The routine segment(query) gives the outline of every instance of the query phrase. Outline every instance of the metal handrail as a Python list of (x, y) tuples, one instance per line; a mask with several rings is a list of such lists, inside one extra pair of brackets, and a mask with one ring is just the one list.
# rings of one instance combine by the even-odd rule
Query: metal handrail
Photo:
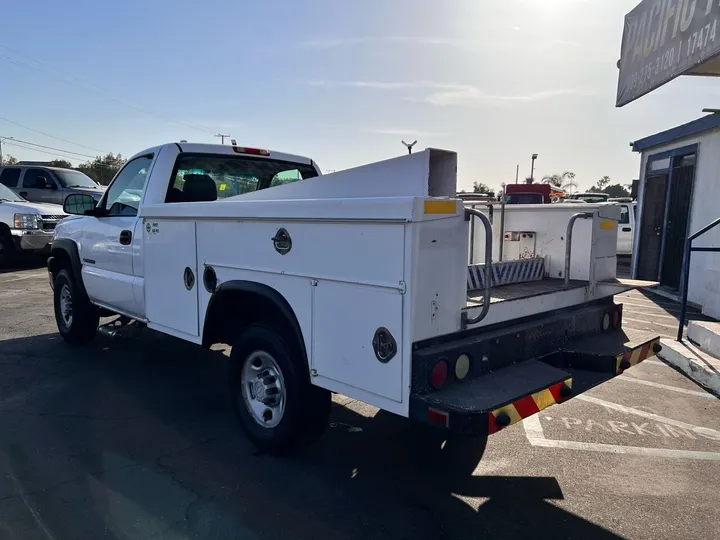
[(466, 311), (462, 311), (461, 320), (462, 329), (465, 329), (469, 325), (475, 324), (482, 320), (487, 314), (491, 304), (490, 286), (492, 271), (492, 225), (487, 216), (481, 212), (473, 208), (466, 208), (465, 211), (466, 220), (470, 221), (473, 227), (472, 217), (478, 217), (483, 223), (485, 230), (485, 266), (483, 270), (483, 282), (484, 286), (483, 299), (483, 303), (481, 311), (476, 317), (469, 318)]
[[(470, 243), (469, 264), (473, 264), (474, 260), (474, 226), (470, 226)], [(489, 220), (491, 224), (493, 224), (494, 218), (494, 209), (492, 203), (479, 203), (482, 205), (488, 207), (489, 211)], [(474, 204), (469, 207), (474, 210), (478, 204)]]
[(687, 237), (684, 247), (683, 260), (683, 269), (682, 304), (677, 337), (677, 341), (682, 341), (683, 330), (686, 317), (690, 263), (691, 254), (693, 251), (704, 252), (720, 252), (720, 248), (710, 247), (704, 247), (692, 248), (692, 241), (720, 224), (720, 217), (693, 234)]
[(574, 224), (577, 219), (592, 219), (594, 215), (592, 212), (584, 212), (582, 213), (577, 213), (571, 216), (567, 226), (566, 237), (565, 264), (564, 271), (564, 284), (567, 286), (570, 280), (571, 252), (572, 235)]

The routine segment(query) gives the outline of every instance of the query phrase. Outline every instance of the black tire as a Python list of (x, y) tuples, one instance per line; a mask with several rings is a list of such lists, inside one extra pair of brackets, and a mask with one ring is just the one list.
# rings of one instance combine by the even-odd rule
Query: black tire
[(0, 264), (6, 265), (13, 261), (16, 255), (15, 251), (15, 247), (12, 238), (9, 233), (5, 230), (0, 229)]
[[(304, 358), (300, 351), (300, 345), (287, 338), (286, 333), (269, 324), (254, 324), (247, 327), (233, 345), (230, 357), (232, 366), (230, 384), (233, 406), (243, 431), (252, 444), (260, 451), (273, 454), (283, 454), (301, 449), (314, 441), (322, 435), (328, 423), (331, 405), (330, 392), (310, 384)], [(254, 393), (247, 378), (245, 386), (246, 397), (243, 396), (243, 370), (248, 362), (258, 362), (258, 355), (269, 355), (279, 370), (281, 377), (265, 377), (263, 381), (281, 382), (283, 390), (279, 391), (284, 400), (284, 409), (277, 424), (270, 427), (261, 424), (252, 411), (249, 403), (256, 401), (247, 396)], [(258, 371), (258, 379), (266, 371)]]
[[(69, 343), (75, 345), (81, 345), (89, 343), (94, 339), (99, 323), (99, 311), (78, 288), (68, 269), (61, 269), (55, 278), (54, 293), (54, 309), (57, 326), (62, 337)], [(62, 309), (62, 297), (68, 293), (71, 301), (70, 308), (70, 318), (64, 315)]]

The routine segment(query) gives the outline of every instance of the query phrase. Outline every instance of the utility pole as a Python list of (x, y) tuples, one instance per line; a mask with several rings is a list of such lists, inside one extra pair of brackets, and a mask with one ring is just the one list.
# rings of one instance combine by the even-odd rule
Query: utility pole
[(6, 140), (11, 140), (14, 138), (12, 137), (1, 137), (0, 135), (0, 166), (2, 166), (4, 162), (3, 161), (2, 142)]
[(214, 136), (217, 137), (221, 138), (221, 144), (225, 145), (224, 144), (224, 139), (230, 137), (230, 135), (228, 134), (215, 133)]
[(530, 177), (531, 181), (534, 181), (534, 163), (538, 156), (538, 154), (532, 154), (531, 161), (531, 173)]
[(519, 163), (516, 167), (516, 173), (515, 184), (518, 184), (519, 172)]
[(412, 154), (412, 150), (413, 146), (419, 141), (415, 140), (415, 141), (411, 143), (407, 143), (403, 140), (402, 139), (402, 143), (408, 150), (408, 154)]

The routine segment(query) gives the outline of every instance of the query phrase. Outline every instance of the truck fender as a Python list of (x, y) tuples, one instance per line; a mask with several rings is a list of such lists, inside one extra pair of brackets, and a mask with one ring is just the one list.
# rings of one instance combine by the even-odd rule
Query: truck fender
[[(221, 283), (210, 298), (205, 315), (205, 321), (203, 326), (202, 345), (208, 347), (217, 342), (218, 334), (217, 326), (213, 320), (216, 311), (223, 308), (224, 298), (234, 294), (246, 295), (262, 299), (265, 306), (270, 306), (276, 317), (280, 317), (284, 323), (291, 336), (301, 349), (304, 366), (308, 367), (307, 351), (301, 329), (297, 318), (291, 306), (282, 294), (270, 286), (256, 282), (241, 280), (233, 280)], [(238, 306), (239, 310), (246, 309), (250, 318), (254, 315), (252, 306)]]
[(82, 267), (77, 246), (73, 240), (65, 238), (66, 239), (54, 239), (51, 248), (51, 256), (48, 260), (48, 270), (54, 276), (64, 267), (69, 267), (77, 287), (80, 294), (87, 298), (87, 293), (83, 283), (81, 271)]

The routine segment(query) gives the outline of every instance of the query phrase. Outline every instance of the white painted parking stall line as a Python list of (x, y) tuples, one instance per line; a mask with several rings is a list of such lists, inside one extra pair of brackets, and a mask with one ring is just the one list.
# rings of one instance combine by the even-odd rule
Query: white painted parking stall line
[(690, 390), (645, 380), (623, 375), (621, 375), (616, 377), (616, 379), (624, 381), (653, 387), (694, 396), (707, 399), (717, 399), (715, 396), (707, 392)]
[(640, 364), (637, 365), (649, 364), (662, 366), (667, 367), (671, 367), (666, 363), (660, 360), (650, 359), (646, 359), (648, 360), (645, 360)]

